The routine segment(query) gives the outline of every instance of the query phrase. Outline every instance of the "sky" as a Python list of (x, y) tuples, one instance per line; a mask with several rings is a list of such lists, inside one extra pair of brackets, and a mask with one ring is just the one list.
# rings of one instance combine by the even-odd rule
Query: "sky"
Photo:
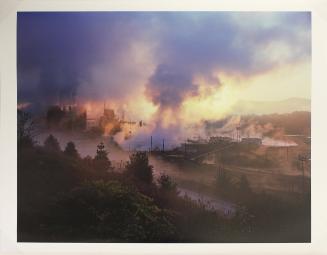
[(36, 109), (42, 109), (48, 105), (73, 98), (89, 109), (90, 113), (95, 112), (104, 101), (119, 112), (123, 110), (133, 118), (142, 118), (149, 121), (155, 119), (159, 128), (166, 128), (182, 121), (192, 125), (195, 119), (199, 120), (218, 119), (227, 115), (238, 100), (281, 100), (294, 97), (311, 98), (311, 12), (74, 12), (19, 12), (17, 18), (17, 54), (18, 102), (27, 104)]

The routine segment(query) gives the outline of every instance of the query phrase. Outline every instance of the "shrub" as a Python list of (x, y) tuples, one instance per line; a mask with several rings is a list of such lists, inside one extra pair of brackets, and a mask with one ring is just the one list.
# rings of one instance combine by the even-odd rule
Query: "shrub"
[(149, 164), (148, 157), (146, 153), (147, 152), (136, 152), (130, 156), (130, 160), (131, 161), (127, 162), (126, 168), (127, 172), (128, 173), (140, 180), (146, 183), (152, 183), (153, 179), (153, 166)]
[(71, 231), (70, 238), (81, 240), (91, 240), (90, 239), (117, 241), (147, 241), (145, 242), (168, 241), (173, 240), (175, 235), (175, 229), (169, 220), (170, 216), (168, 212), (157, 207), (149, 197), (143, 195), (135, 190), (116, 181), (111, 181), (107, 182), (101, 181), (85, 182), (84, 184), (59, 198), (50, 213), (52, 216), (47, 219), (49, 229), (59, 229), (55, 234), (62, 238), (64, 232)]
[(159, 187), (162, 191), (166, 192), (177, 193), (177, 185), (172, 179), (169, 175), (163, 174), (162, 173), (158, 180)]

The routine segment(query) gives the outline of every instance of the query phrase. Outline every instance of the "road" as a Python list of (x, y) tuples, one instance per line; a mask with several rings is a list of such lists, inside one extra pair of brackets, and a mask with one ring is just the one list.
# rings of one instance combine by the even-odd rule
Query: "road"
[(196, 202), (200, 202), (202, 204), (208, 209), (213, 209), (226, 216), (231, 216), (235, 215), (236, 209), (236, 205), (230, 202), (220, 199), (215, 198), (210, 196), (199, 193), (189, 189), (179, 187), (178, 189), (179, 193), (179, 196), (183, 197), (186, 196), (192, 200)]

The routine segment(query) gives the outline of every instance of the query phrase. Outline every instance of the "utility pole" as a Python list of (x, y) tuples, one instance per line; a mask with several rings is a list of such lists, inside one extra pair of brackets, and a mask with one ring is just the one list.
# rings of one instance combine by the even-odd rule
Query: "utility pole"
[(152, 153), (152, 144), (153, 144), (152, 140), (152, 136), (151, 135), (150, 142), (150, 153)]
[(184, 144), (184, 156), (186, 159), (186, 141)]
[(237, 134), (236, 133), (237, 138), (237, 142), (240, 142), (241, 138), (240, 140), (240, 130), (241, 128), (239, 124), (236, 128)]

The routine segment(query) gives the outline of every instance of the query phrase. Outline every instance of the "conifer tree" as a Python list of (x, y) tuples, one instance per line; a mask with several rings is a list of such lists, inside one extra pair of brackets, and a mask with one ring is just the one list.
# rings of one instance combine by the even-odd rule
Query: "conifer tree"
[(71, 157), (75, 158), (79, 158), (79, 154), (76, 148), (74, 143), (70, 141), (71, 142), (68, 142), (64, 151), (65, 154)]
[(98, 145), (97, 146), (97, 151), (94, 159), (95, 167), (97, 170), (102, 171), (106, 171), (110, 169), (111, 167), (111, 163), (108, 157), (108, 153), (105, 149), (105, 146), (103, 142), (99, 142), (101, 143)]
[(46, 138), (46, 140), (44, 142), (44, 147), (48, 150), (52, 151), (57, 152), (61, 151), (60, 145), (57, 139), (51, 134)]

